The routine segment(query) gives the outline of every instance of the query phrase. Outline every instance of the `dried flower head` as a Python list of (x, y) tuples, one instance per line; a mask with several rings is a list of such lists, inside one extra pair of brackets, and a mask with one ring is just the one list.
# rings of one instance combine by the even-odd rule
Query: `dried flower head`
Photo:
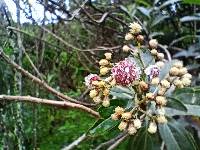
[(118, 63), (111, 69), (112, 75), (116, 81), (117, 84), (125, 86), (129, 85), (134, 81), (140, 78), (140, 73), (141, 75), (140, 68), (136, 66), (136, 64), (132, 61), (130, 59), (126, 58), (125, 60), (121, 61)]
[(149, 76), (148, 77), (150, 78), (150, 80), (153, 78), (158, 77), (160, 73), (160, 69), (155, 65), (151, 65), (145, 69), (145, 74)]
[(93, 81), (97, 81), (101, 79), (100, 78), (97, 74), (89, 74), (89, 75), (85, 77), (85, 85), (89, 87), (91, 86)]

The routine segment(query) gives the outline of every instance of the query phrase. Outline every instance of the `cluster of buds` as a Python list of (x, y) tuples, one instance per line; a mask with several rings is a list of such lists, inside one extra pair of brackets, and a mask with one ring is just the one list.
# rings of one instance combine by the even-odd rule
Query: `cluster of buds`
[(111, 65), (110, 61), (112, 57), (112, 53), (106, 53), (104, 54), (105, 58), (106, 59), (102, 59), (99, 61), (100, 69), (100, 75), (106, 75), (110, 70)]
[(115, 113), (111, 115), (111, 118), (114, 120), (121, 120), (121, 121), (118, 127), (120, 129), (118, 130), (124, 131), (128, 131), (129, 134), (132, 135), (136, 133), (138, 129), (140, 129), (142, 125), (142, 124), (141, 120), (137, 118), (134, 115), (133, 117), (133, 113), (132, 111), (128, 112), (125, 112), (124, 108), (118, 106), (118, 107), (115, 108)]
[[(131, 135), (135, 134), (139, 128), (140, 129), (143, 124), (146, 125), (145, 121), (148, 121), (148, 132), (152, 134), (157, 132), (157, 124), (167, 123), (167, 120), (165, 112), (165, 108), (167, 101), (166, 93), (176, 88), (182, 88), (191, 84), (192, 75), (188, 73), (187, 69), (184, 67), (182, 62), (178, 61), (172, 64), (172, 63), (166, 60), (163, 53), (159, 52), (159, 45), (157, 39), (151, 39), (146, 47), (149, 49), (149, 53), (155, 58), (155, 64), (144, 65), (140, 54), (143, 52), (141, 48), (142, 41), (144, 41), (144, 37), (141, 35), (142, 27), (137, 23), (131, 23), (129, 33), (126, 34), (125, 38), (126, 42), (132, 41), (138, 45), (132, 46), (131, 44), (123, 46), (123, 51), (128, 52), (130, 51), (133, 57), (129, 57), (116, 63), (111, 63), (112, 55), (111, 53), (105, 53), (105, 59), (101, 59), (99, 62), (100, 68), (100, 75), (89, 75), (85, 80), (86, 84), (90, 89), (90, 96), (95, 103), (102, 103), (103, 106), (108, 107), (110, 104), (110, 90), (116, 85), (125, 87), (135, 91), (133, 93), (134, 97), (133, 99), (134, 105), (128, 108), (116, 107), (114, 113), (110, 116), (114, 120), (119, 120), (121, 121), (118, 127), (121, 131), (127, 131)], [(169, 65), (171, 63), (171, 67), (163, 78), (162, 70), (165, 69), (165, 65)], [(138, 51), (136, 56), (134, 51)], [(106, 74), (109, 77), (105, 77)]]
[[(126, 42), (134, 40), (139, 44), (143, 42), (144, 40), (144, 36), (140, 34), (142, 30), (142, 26), (139, 24), (135, 22), (133, 23), (131, 23), (129, 27), (130, 27), (129, 34), (128, 32), (125, 36), (125, 40), (128, 41)], [(130, 46), (126, 45), (124, 45), (122, 49), (124, 52), (127, 52), (131, 51), (136, 54), (138, 53), (138, 49), (136, 48), (131, 48)]]

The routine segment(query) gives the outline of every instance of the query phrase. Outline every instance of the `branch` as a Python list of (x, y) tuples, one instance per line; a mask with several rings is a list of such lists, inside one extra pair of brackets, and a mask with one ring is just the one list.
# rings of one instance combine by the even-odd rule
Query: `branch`
[(24, 69), (20, 66), (11, 60), (10, 59), (3, 51), (0, 47), (0, 57), (1, 57), (9, 64), (18, 71), (30, 79), (34, 82), (36, 83), (45, 89), (49, 92), (53, 94), (55, 96), (62, 100), (64, 100), (80, 104), (87, 105), (92, 105), (90, 104), (89, 104), (78, 101), (77, 100), (70, 97), (66, 95), (65, 95), (62, 93), (49, 86), (45, 81), (41, 80), (27, 71), (27, 70)]
[(12, 101), (27, 102), (39, 104), (50, 105), (48, 106), (53, 106), (65, 109), (69, 108), (73, 108), (81, 110), (90, 114), (97, 118), (99, 118), (100, 117), (98, 112), (95, 111), (90, 108), (87, 107), (83, 105), (70, 102), (62, 101), (58, 101), (54, 100), (44, 99), (28, 96), (16, 96), (4, 95), (0, 95), (0, 101), (6, 100), (7, 101)]
[(119, 139), (106, 150), (112, 150), (116, 148), (120, 143), (128, 137), (128, 134), (125, 134), (124, 136)]
[(65, 147), (61, 150), (70, 150), (74, 148), (84, 140), (88, 137), (87, 136), (85, 133), (83, 135), (78, 138), (78, 139), (74, 141), (66, 147)]

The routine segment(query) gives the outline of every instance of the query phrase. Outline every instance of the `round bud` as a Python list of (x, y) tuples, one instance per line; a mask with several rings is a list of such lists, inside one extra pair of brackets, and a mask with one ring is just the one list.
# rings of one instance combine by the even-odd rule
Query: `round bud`
[(173, 67), (171, 68), (169, 73), (171, 74), (169, 75), (176, 76), (179, 74), (179, 69), (177, 67)]
[(189, 86), (191, 84), (191, 80), (188, 78), (182, 78), (181, 80), (183, 85), (185, 86)]
[(122, 114), (121, 118), (127, 120), (128, 120), (132, 118), (132, 113), (130, 112), (126, 112)]
[(106, 82), (111, 82), (113, 78), (110, 76), (106, 78), (103, 80)]
[(161, 85), (166, 88), (170, 88), (170, 82), (169, 82), (165, 79), (164, 78), (161, 82)]
[(99, 96), (95, 97), (94, 96), (93, 101), (97, 104), (99, 104), (101, 101), (101, 97)]
[(99, 81), (92, 81), (92, 85), (97, 86), (99, 85)]
[(157, 126), (155, 122), (150, 122), (148, 129), (148, 132), (152, 134), (156, 133), (157, 131)]
[(94, 89), (90, 91), (89, 96), (92, 98), (96, 97), (98, 95), (98, 91), (95, 89)]
[(182, 67), (184, 68), (180, 68), (179, 73), (179, 75), (184, 75), (188, 72), (187, 69), (188, 68)]
[(139, 85), (142, 91), (147, 91), (149, 87), (148, 84), (143, 81), (141, 81), (140, 80)]
[(134, 122), (134, 127), (137, 129), (141, 128), (142, 123), (141, 120), (137, 119), (134, 119), (133, 124)]
[(98, 84), (99, 87), (105, 87), (106, 83), (103, 81), (99, 81)]
[(122, 115), (120, 114), (124, 113), (124, 108), (118, 106), (118, 107), (115, 108), (115, 113), (119, 115)]
[(166, 88), (162, 88), (164, 87), (160, 88), (158, 91), (158, 95), (164, 95), (166, 91)]
[(146, 94), (146, 98), (147, 98), (151, 100), (155, 99), (154, 98), (154, 94), (152, 93), (148, 93)]
[(164, 54), (162, 53), (157, 53), (157, 56), (159, 60), (165, 59), (164, 58)]
[(126, 41), (133, 39), (134, 38), (132, 34), (131, 33), (127, 33), (125, 36), (125, 40), (128, 40)]
[(153, 49), (150, 51), (152, 55), (156, 56), (157, 54), (158, 53), (156, 49)]
[(109, 68), (105, 67), (101, 68), (100, 69), (100, 73), (101, 75), (105, 75), (109, 72)]
[(111, 115), (111, 119), (114, 120), (118, 120), (119, 118), (118, 119), (119, 116), (118, 115), (114, 113), (114, 114)]
[(128, 132), (130, 135), (134, 135), (137, 131), (137, 130), (134, 126), (133, 124), (130, 124), (128, 128)]
[(127, 122), (123, 121), (119, 124), (118, 129), (121, 131), (125, 130), (128, 124)]
[(156, 77), (152, 79), (151, 84), (154, 85), (158, 85), (159, 83), (159, 79), (160, 78)]
[(156, 39), (152, 39), (149, 41), (149, 45), (152, 49), (156, 49), (158, 45), (158, 43)]
[(143, 42), (144, 40), (144, 36), (140, 35), (139, 35), (136, 37), (139, 42)]
[(158, 105), (162, 105), (162, 106), (166, 105), (167, 101), (165, 97), (161, 96), (157, 96), (156, 98), (156, 102)]
[(155, 65), (159, 67), (159, 68), (163, 68), (165, 64), (163, 61), (158, 61), (158, 63), (157, 61)]
[(109, 64), (108, 60), (104, 59), (101, 59), (99, 62), (100, 67), (101, 66), (105, 66)]
[(178, 61), (174, 63), (173, 66), (174, 67), (178, 68), (182, 68), (183, 66), (183, 62), (179, 61)]
[(176, 87), (180, 88), (183, 87), (183, 84), (181, 80), (177, 79), (175, 79), (173, 83)]
[(110, 106), (110, 102), (109, 99), (104, 100), (106, 99), (104, 99), (102, 103), (103, 106), (105, 107), (109, 107)]
[(115, 86), (116, 84), (116, 80), (114, 78), (110, 83), (111, 86)]
[(107, 60), (111, 60), (112, 56), (112, 55), (113, 54), (108, 52), (103, 55), (105, 56)]
[(185, 78), (192, 79), (192, 75), (188, 73), (186, 73), (183, 77)]
[(167, 123), (167, 120), (165, 116), (163, 115), (158, 115), (157, 118), (157, 122), (160, 123)]
[(129, 52), (130, 51), (130, 47), (126, 45), (124, 45), (122, 49), (124, 52)]

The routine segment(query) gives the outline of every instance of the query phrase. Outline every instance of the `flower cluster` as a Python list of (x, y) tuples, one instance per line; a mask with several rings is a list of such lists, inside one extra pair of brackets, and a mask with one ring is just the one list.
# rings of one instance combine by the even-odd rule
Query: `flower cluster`
[[(184, 67), (182, 62), (180, 61), (171, 62), (166, 60), (164, 54), (160, 52), (158, 40), (152, 38), (148, 43), (148, 45), (143, 45), (148, 51), (148, 52), (155, 61), (146, 65), (144, 65), (141, 57), (141, 53), (145, 53), (141, 47), (141, 44), (145, 43), (143, 34), (141, 36), (142, 28), (138, 23), (135, 22), (130, 24), (130, 28), (129, 32), (125, 36), (126, 43), (122, 49), (125, 52), (130, 52), (131, 56), (123, 60), (116, 63), (111, 63), (112, 57), (112, 53), (105, 53), (105, 58), (99, 61), (100, 71), (100, 75), (94, 74), (90, 74), (85, 78), (85, 82), (86, 86), (90, 89), (90, 96), (95, 103), (102, 103), (103, 106), (108, 107), (110, 104), (110, 100), (114, 100), (110, 95), (110, 91), (112, 91), (112, 88), (116, 86), (120, 86), (133, 90), (133, 106), (127, 108), (123, 108), (119, 106), (115, 108), (114, 113), (110, 116), (114, 120), (120, 120), (120, 123), (118, 127), (121, 131), (127, 131), (131, 135), (135, 134), (143, 125), (148, 125), (148, 132), (153, 134), (157, 132), (157, 124), (161, 123), (167, 123), (167, 120), (165, 112), (165, 107), (168, 101), (166, 96), (167, 92), (172, 91), (177, 88), (182, 88), (191, 84), (192, 75), (188, 73), (187, 69)], [(163, 71), (167, 69), (168, 69), (164, 75), (163, 76)], [(135, 44), (136, 45), (132, 45), (131, 42)]]

